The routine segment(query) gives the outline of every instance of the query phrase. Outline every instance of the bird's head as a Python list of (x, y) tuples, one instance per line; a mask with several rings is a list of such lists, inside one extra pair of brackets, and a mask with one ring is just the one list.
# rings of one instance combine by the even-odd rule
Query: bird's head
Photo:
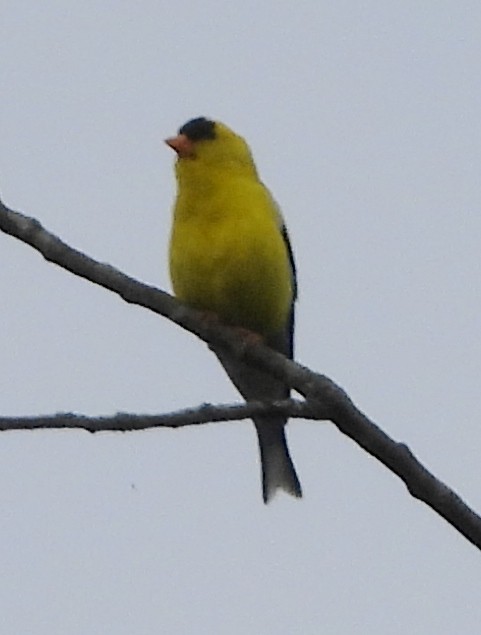
[(255, 165), (249, 148), (244, 139), (222, 123), (210, 120), (204, 117), (198, 117), (187, 122), (179, 130), (177, 135), (165, 140), (166, 144), (177, 153), (177, 172), (196, 172), (200, 169), (208, 169), (214, 171), (224, 171), (244, 173), (257, 176)]

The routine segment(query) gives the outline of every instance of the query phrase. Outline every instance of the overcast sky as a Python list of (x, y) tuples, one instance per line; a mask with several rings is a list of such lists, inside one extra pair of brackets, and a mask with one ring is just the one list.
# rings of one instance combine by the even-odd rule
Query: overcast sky
[[(203, 114), (224, 121), (248, 139), (263, 178), (283, 208), (297, 260), (300, 290), (296, 340), (297, 359), (340, 383), (360, 407), (394, 438), (405, 442), (425, 465), (480, 511), (481, 243), (481, 5), (477, 2), (318, 2), (217, 2), (0, 0), (1, 40), (0, 193), (7, 204), (35, 217), (72, 246), (145, 282), (169, 289), (167, 249), (174, 192), (173, 153), (161, 142), (189, 118)], [(402, 482), (328, 423), (293, 421), (288, 438), (305, 494), (301, 502), (280, 494), (267, 508), (262, 504), (255, 432), (248, 422), (126, 434), (55, 431), (3, 433), (0, 445), (0, 610), (3, 632), (9, 635), (154, 635), (215, 634), (244, 635), (406, 635), (476, 635), (481, 621), (481, 554), (430, 509), (410, 497)], [(0, 234), (0, 390), (2, 415), (31, 415), (70, 411), (86, 414), (161, 413), (206, 402), (221, 403), (240, 399), (205, 344), (172, 324), (44, 261), (31, 247)]]

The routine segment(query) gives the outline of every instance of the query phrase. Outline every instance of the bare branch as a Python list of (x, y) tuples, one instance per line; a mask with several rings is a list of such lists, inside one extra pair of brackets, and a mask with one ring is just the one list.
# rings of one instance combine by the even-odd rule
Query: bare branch
[[(100, 263), (73, 249), (42, 227), (38, 221), (11, 210), (0, 202), (0, 229), (32, 246), (48, 260), (75, 274), (116, 293), (128, 302), (142, 306), (167, 318), (216, 347), (225, 347), (239, 359), (271, 373), (291, 386), (305, 397), (313, 419), (318, 407), (322, 419), (330, 419), (342, 433), (348, 436), (403, 480), (412, 495), (427, 504), (477, 547), (481, 549), (481, 518), (462, 501), (457, 494), (432, 475), (414, 456), (405, 444), (395, 442), (356, 408), (344, 391), (327, 377), (315, 373), (260, 344), (247, 343), (233, 330), (219, 324), (214, 325), (204, 320), (199, 312), (184, 306), (168, 294), (150, 286), (140, 283), (108, 265)], [(88, 429), (85, 420), (80, 427)]]
[(82, 429), (92, 433), (110, 431), (118, 431), (122, 432), (135, 431), (159, 427), (179, 428), (194, 425), (248, 419), (258, 415), (282, 414), (290, 418), (308, 418), (317, 420), (326, 418), (321, 415), (321, 408), (313, 409), (305, 402), (288, 399), (270, 403), (252, 402), (241, 404), (225, 404), (221, 405), (203, 404), (195, 408), (189, 408), (174, 412), (157, 415), (142, 415), (127, 413), (118, 413), (114, 416), (94, 417), (89, 417), (72, 413), (58, 413), (54, 415), (29, 417), (0, 417), (0, 431), (51, 429)]

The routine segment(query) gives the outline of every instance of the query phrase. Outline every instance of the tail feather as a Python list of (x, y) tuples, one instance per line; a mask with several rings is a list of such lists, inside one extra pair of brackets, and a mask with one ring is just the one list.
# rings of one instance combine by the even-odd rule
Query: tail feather
[(268, 420), (264, 421), (256, 421), (256, 428), (258, 436), (261, 463), (263, 499), (267, 504), (273, 497), (279, 488), (293, 496), (298, 498), (302, 497), (302, 489), (289, 453), (285, 436), (284, 421), (280, 425), (278, 420)]
[[(302, 497), (302, 489), (288, 450), (285, 433), (286, 418), (281, 416), (265, 416), (253, 418), (258, 437), (261, 463), (263, 499), (265, 503), (270, 501), (279, 488), (298, 498)], [(246, 364), (241, 363), (224, 350), (212, 347), (236, 387), (246, 400), (284, 399), (289, 396), (289, 388), (275, 378)]]

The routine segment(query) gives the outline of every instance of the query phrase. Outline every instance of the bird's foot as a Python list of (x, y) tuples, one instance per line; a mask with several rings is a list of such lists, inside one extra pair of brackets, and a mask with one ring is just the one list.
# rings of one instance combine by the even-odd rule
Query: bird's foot
[(237, 327), (237, 326), (232, 328), (243, 340), (247, 345), (263, 344), (264, 340), (263, 336), (258, 333), (246, 328), (242, 327)]

